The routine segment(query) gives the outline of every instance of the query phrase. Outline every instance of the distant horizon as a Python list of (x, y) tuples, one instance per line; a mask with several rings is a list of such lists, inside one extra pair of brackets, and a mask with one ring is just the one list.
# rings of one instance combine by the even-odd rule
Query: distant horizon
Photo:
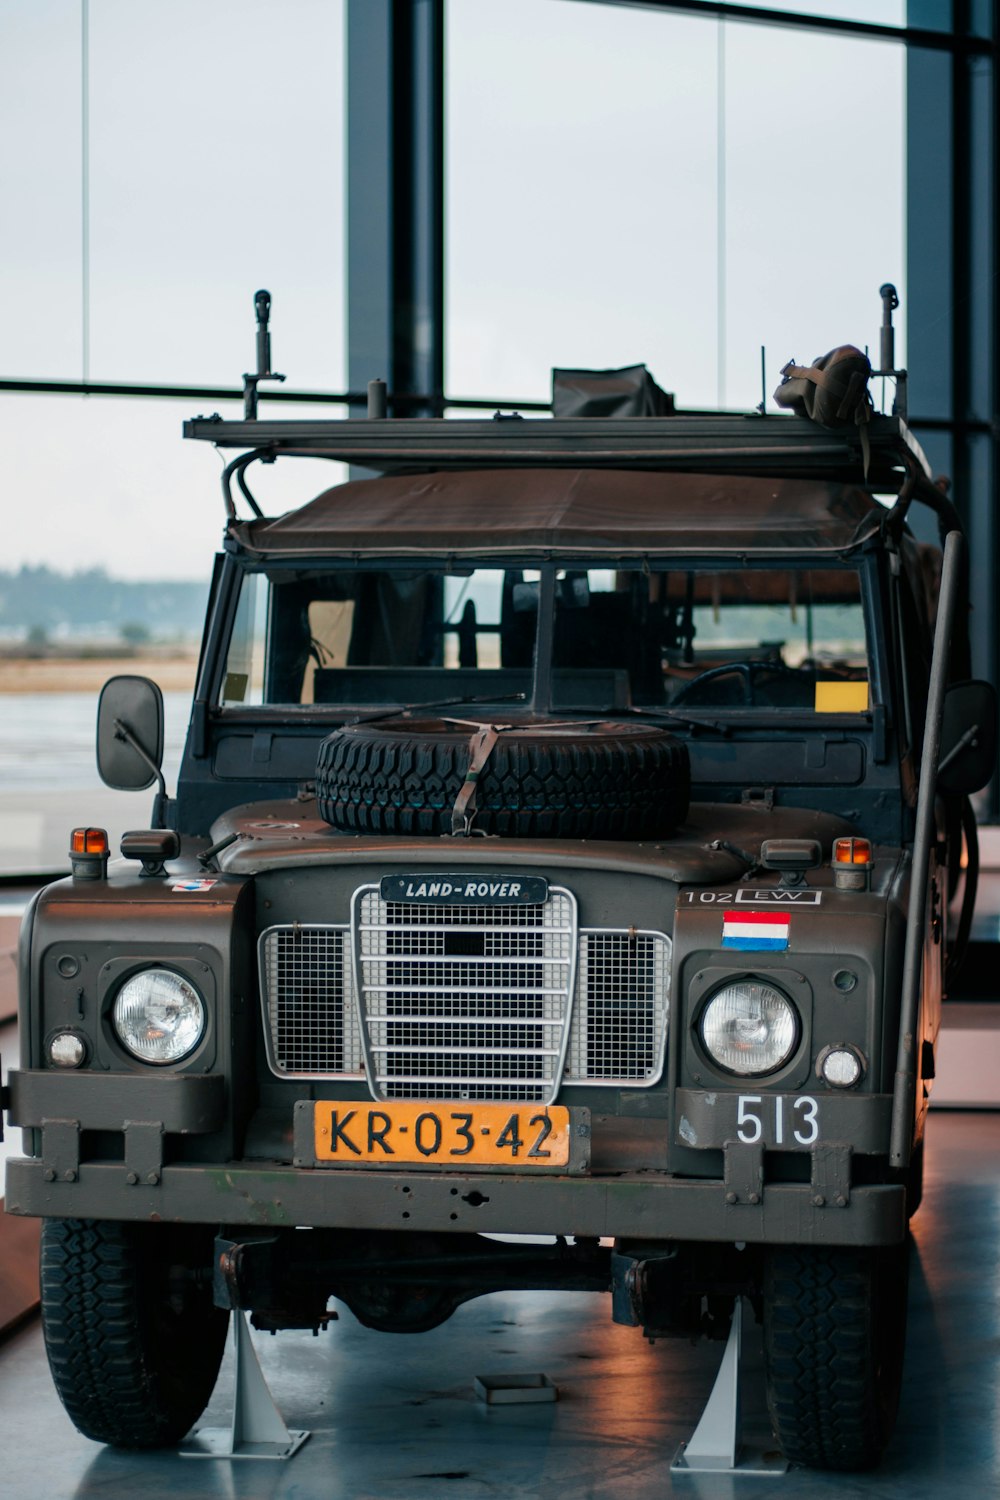
[(75, 568), (59, 567), (43, 562), (36, 563), (26, 561), (12, 567), (0, 569), (0, 580), (17, 578), (26, 573), (47, 573), (55, 577), (66, 579), (81, 579), (93, 574), (111, 582), (137, 586), (184, 585), (188, 584), (208, 587), (204, 569), (200, 575), (178, 576), (166, 574), (160, 576), (138, 577), (112, 571), (100, 563), (85, 565)]
[(208, 575), (192, 579), (149, 578), (140, 580), (117, 577), (102, 563), (73, 570), (26, 562), (9, 571), (0, 569), (0, 640), (41, 649), (65, 641), (124, 641), (128, 643), (167, 641), (199, 635), (209, 589)]

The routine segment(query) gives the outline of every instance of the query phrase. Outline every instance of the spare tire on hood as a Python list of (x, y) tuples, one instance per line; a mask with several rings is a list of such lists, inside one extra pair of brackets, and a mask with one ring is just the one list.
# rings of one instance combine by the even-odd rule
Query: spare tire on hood
[(340, 830), (381, 834), (447, 834), (453, 832), (453, 816), (460, 794), (476, 786), (470, 825), (478, 832), (515, 837), (654, 839), (668, 835), (684, 820), (690, 800), (690, 771), (686, 744), (657, 724), (610, 721), (584, 722), (537, 720), (491, 727), (498, 731), (477, 774), (467, 779), (474, 746), (491, 726), (449, 717), (349, 725), (330, 734), (319, 747), (315, 793), (320, 817)]

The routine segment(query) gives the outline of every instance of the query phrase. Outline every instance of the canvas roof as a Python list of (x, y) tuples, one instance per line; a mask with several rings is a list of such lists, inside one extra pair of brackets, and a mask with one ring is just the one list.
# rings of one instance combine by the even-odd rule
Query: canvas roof
[(302, 507), (279, 518), (230, 522), (229, 533), (242, 550), (273, 559), (352, 554), (375, 558), (503, 555), (568, 557), (685, 556), (752, 551), (774, 553), (839, 553), (876, 531), (885, 509), (860, 487), (817, 480), (604, 469), (507, 469), (420, 473), (352, 481), (327, 490)]

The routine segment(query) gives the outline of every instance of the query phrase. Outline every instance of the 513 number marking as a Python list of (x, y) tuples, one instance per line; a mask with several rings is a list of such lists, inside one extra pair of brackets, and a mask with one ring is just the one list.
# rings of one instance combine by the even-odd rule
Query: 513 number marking
[(737, 1096), (737, 1136), (745, 1144), (754, 1144), (765, 1139), (765, 1128), (767, 1143), (780, 1146), (793, 1141), (801, 1146), (810, 1146), (819, 1139), (819, 1101), (811, 1096), (802, 1096), (792, 1099), (782, 1095), (764, 1096)]

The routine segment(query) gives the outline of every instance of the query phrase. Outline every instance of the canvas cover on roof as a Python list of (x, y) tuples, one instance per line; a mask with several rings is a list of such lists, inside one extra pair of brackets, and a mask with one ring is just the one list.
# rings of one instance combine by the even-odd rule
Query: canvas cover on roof
[(839, 552), (875, 528), (883, 509), (861, 488), (820, 481), (596, 469), (523, 470), (424, 473), (353, 481), (331, 488), (304, 506), (277, 519), (230, 523), (230, 534), (247, 551), (274, 557), (359, 553), (369, 556), (433, 556), (507, 553), (621, 557), (631, 554), (696, 554), (764, 549), (768, 552)]

